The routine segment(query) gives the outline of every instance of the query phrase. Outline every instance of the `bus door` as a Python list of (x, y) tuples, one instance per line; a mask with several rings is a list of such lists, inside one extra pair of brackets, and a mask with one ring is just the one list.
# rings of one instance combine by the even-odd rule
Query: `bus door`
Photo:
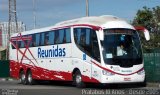
[(84, 28), (74, 28), (74, 36), (75, 44), (77, 45), (73, 45), (73, 56), (78, 59), (76, 59), (72, 60), (73, 64), (77, 64), (75, 66), (79, 67), (81, 69), (81, 73), (85, 76), (86, 76), (90, 79), (92, 79), (92, 77), (100, 77), (99, 72), (100, 70), (97, 69), (98, 67), (92, 63), (96, 63), (100, 64), (100, 59), (99, 48), (97, 36), (96, 31), (90, 28), (86, 28), (82, 27)]
[(72, 64), (73, 62), (73, 68), (77, 67), (78, 68), (80, 69), (81, 73), (84, 77), (84, 79), (82, 80), (87, 81), (88, 81), (88, 77), (90, 80), (91, 76), (91, 60), (90, 62), (91, 58), (92, 49), (91, 45), (92, 47), (91, 42), (91, 33), (92, 29), (83, 27), (77, 27), (75, 28), (74, 29), (74, 39), (75, 45), (73, 45), (72, 56), (73, 54), (73, 59)]

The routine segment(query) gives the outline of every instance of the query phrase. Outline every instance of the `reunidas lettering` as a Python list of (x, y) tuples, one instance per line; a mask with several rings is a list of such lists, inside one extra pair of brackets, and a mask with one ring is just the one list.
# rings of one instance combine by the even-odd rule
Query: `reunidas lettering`
[(55, 45), (56, 48), (54, 48), (54, 45), (52, 49), (46, 49), (38, 48), (38, 58), (42, 58), (51, 57), (64, 57), (66, 55), (65, 48), (59, 48), (57, 44), (57, 48)]

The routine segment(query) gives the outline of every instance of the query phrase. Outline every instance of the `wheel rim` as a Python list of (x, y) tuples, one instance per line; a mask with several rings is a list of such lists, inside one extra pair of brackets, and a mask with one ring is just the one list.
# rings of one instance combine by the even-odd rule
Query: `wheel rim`
[(26, 75), (22, 74), (22, 80), (25, 80), (25, 76)]
[(25, 80), (25, 76), (24, 73), (21, 73), (20, 83), (21, 81), (21, 83)]
[(82, 80), (81, 75), (77, 75), (76, 78), (76, 82), (77, 84), (81, 83)]
[(30, 74), (29, 73), (28, 78), (29, 83), (33, 82), (32, 81), (32, 75)]

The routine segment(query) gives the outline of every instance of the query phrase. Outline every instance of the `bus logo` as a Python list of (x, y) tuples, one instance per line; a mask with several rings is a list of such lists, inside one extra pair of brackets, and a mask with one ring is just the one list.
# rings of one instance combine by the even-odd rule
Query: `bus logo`
[(50, 49), (48, 49), (38, 48), (38, 58), (42, 58), (53, 57), (64, 57), (66, 55), (65, 48), (59, 48), (58, 45), (55, 47), (54, 46)]

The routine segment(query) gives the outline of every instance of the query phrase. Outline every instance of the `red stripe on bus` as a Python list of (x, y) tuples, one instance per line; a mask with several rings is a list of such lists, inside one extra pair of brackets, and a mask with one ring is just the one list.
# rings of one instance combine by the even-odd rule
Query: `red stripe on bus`
[(67, 28), (79, 26), (84, 26), (92, 28), (93, 30), (97, 30), (101, 29), (101, 27), (93, 25), (87, 24), (77, 24), (73, 25), (65, 26), (61, 27), (53, 28), (50, 30), (54, 30)]
[[(36, 66), (31, 65), (23, 63), (21, 64), (13, 60), (11, 60), (10, 63), (10, 71), (11, 69), (10, 73), (11, 77), (18, 79), (19, 79), (19, 75), (20, 69), (23, 69), (26, 75), (26, 73), (27, 69), (31, 69), (33, 77), (33, 79), (44, 80), (59, 80), (68, 81), (72, 81), (72, 72), (67, 71), (69, 72), (60, 71), (50, 70)], [(85, 82), (87, 82), (100, 83), (97, 79), (93, 78), (89, 78), (88, 76), (82, 75), (82, 80)]]

